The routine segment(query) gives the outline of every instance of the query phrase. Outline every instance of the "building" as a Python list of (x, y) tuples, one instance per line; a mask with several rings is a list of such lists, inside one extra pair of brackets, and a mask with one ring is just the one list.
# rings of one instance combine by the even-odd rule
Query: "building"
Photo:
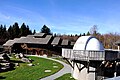
[(62, 55), (69, 63), (73, 68), (73, 73), (72, 75), (75, 79), (80, 80), (103, 80), (104, 78), (108, 78), (116, 76), (120, 76), (120, 72), (119, 67), (120, 69), (120, 64), (119, 59), (120, 61), (120, 55), (119, 51), (109, 50), (104, 49), (103, 45), (102, 44), (97, 38), (90, 36), (83, 36), (79, 38), (78, 39), (75, 44), (74, 43), (73, 49), (67, 49), (63, 48), (62, 51)]
[(4, 46), (0, 45), (0, 54), (3, 50), (3, 47)]
[(118, 48), (118, 52), (120, 49), (120, 40), (119, 40), (115, 42), (115, 46), (116, 44)]
[(70, 44), (72, 43), (68, 40), (61, 39), (60, 37), (53, 37), (52, 35), (48, 35), (44, 33), (37, 33), (33, 35), (27, 35), (29, 36), (18, 38), (13, 39), (15, 40), (8, 40), (4, 45), (3, 43), (4, 50), (10, 53), (14, 52), (17, 53), (23, 53), (23, 52), (27, 54), (34, 54), (41, 55), (45, 54), (50, 55), (54, 54), (61, 55), (62, 48), (72, 48), (73, 45)]

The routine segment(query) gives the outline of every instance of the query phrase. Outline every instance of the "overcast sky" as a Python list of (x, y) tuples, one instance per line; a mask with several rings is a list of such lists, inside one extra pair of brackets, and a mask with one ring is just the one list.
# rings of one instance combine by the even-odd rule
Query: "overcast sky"
[(100, 33), (117, 32), (119, 33), (120, 31), (120, 0), (0, 0), (0, 24), (6, 24), (7, 27), (9, 27), (9, 25), (13, 25), (16, 22), (18, 22), (20, 26), (24, 21), (25, 23), (25, 24), (29, 25), (30, 29), (34, 29), (38, 32), (40, 31), (41, 27), (45, 24), (50, 28), (52, 32), (57, 33), (67, 34), (71, 34), (87, 33), (93, 25), (97, 25)]

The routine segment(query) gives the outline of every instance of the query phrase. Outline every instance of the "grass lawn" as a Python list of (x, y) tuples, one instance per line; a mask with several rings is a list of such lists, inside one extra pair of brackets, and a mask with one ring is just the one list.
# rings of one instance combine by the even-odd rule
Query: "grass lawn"
[(65, 74), (62, 76), (54, 80), (75, 80), (75, 79), (71, 77), (71, 73), (66, 73), (68, 74)]
[[(63, 65), (57, 62), (50, 60), (42, 58), (30, 56), (28, 57), (35, 61), (32, 62), (33, 65), (34, 63), (34, 66), (30, 66), (26, 65), (29, 63), (20, 63), (20, 66), (18, 67), (16, 67), (16, 69), (11, 71), (5, 72), (0, 73), (0, 79), (3, 80), (39, 80), (39, 79), (50, 75), (55, 73), (61, 69), (62, 67), (63, 69)], [(51, 70), (51, 72), (43, 72), (46, 70)], [(58, 68), (53, 68), (53, 66), (58, 66)]]

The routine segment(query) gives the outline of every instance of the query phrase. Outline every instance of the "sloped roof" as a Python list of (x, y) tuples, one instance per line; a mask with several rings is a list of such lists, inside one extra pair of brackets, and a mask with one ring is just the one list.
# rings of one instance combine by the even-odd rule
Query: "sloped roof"
[(34, 37), (34, 35), (27, 35), (27, 37)]
[(72, 47), (75, 43), (76, 42), (71, 42), (70, 46), (71, 45)]
[(120, 45), (120, 40), (119, 40), (115, 42), (115, 45)]
[(19, 38), (19, 40), (15, 43), (29, 43), (32, 38), (28, 37), (23, 37)]
[(60, 40), (60, 37), (55, 37), (52, 42), (51, 44), (54, 45), (58, 45)]
[(9, 40), (4, 44), (2, 45), (5, 46), (11, 46), (19, 40), (19, 38), (15, 38), (14, 40)]
[[(33, 35), (29, 35), (26, 37), (16, 38), (13, 40), (9, 40), (2, 46), (11, 46), (15, 43), (22, 43), (35, 44), (45, 44), (58, 45), (64, 45), (62, 46), (67, 45), (69, 45), (69, 41), (64, 39), (62, 39), (59, 37), (53, 37), (52, 35), (48, 35), (44, 33), (37, 33)], [(73, 45), (72, 42), (71, 45)], [(38, 37), (35, 37), (36, 36)]]
[(68, 42), (70, 41), (63, 39), (61, 45), (68, 45)]
[(48, 35), (44, 38), (40, 38), (28, 37), (22, 37), (15, 43), (27, 43), (40, 44), (48, 44), (49, 41), (52, 37), (52, 35)]
[(2, 45), (4, 46), (12, 46), (14, 44), (14, 40), (9, 40), (4, 44)]
[(35, 38), (31, 39), (30, 43), (41, 44), (48, 44), (48, 43), (52, 37), (52, 35), (48, 35), (44, 38)]
[(35, 33), (34, 36), (38, 37), (42, 37), (46, 34), (44, 33)]

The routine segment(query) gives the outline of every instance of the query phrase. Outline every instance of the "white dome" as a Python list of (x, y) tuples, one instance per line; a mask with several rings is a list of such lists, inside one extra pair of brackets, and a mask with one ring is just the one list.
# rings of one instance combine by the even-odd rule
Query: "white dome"
[(82, 36), (79, 38), (78, 39), (74, 45), (73, 50), (95, 50), (100, 51), (104, 50), (104, 48), (102, 44), (99, 40), (94, 37), (90, 36)]

